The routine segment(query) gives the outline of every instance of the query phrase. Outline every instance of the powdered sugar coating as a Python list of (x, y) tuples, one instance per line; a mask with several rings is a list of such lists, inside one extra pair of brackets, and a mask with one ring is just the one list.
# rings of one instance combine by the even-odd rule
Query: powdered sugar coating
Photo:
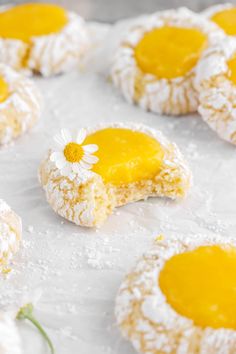
[(6, 213), (6, 212), (10, 211), (10, 207), (9, 206), (4, 200), (0, 199), (0, 214)]
[(67, 72), (80, 66), (85, 53), (89, 46), (89, 40), (87, 31), (84, 20), (79, 16), (72, 12), (68, 12), (68, 22), (64, 28), (60, 32), (53, 34), (42, 36), (32, 37), (30, 45), (20, 40), (8, 39), (0, 38), (0, 61), (9, 65), (18, 70), (22, 70), (26, 72), (36, 72), (41, 74), (46, 77), (57, 74)]
[(192, 320), (180, 315), (167, 303), (166, 299), (159, 286), (158, 281), (159, 275), (166, 261), (177, 254), (192, 250), (203, 245), (224, 245), (236, 246), (235, 240), (214, 235), (210, 236), (202, 235), (197, 235), (192, 238), (181, 237), (169, 239), (162, 241), (156, 241), (151, 250), (143, 256), (130, 274), (129, 273), (121, 286), (116, 301), (116, 318), (123, 335), (129, 339), (137, 350), (142, 353), (155, 354), (160, 353), (197, 354), (206, 354), (210, 353), (219, 354), (233, 354), (236, 344), (236, 331), (228, 329), (214, 329), (209, 327), (204, 329), (195, 325)]
[(22, 354), (21, 345), (21, 341), (20, 336), (15, 323), (14, 321), (8, 313), (4, 312), (0, 312), (0, 353), (3, 354)]
[(89, 134), (102, 129), (111, 127), (116, 128), (125, 128), (145, 133), (156, 139), (160, 144), (165, 154), (160, 173), (152, 180), (142, 181), (119, 186), (104, 183), (102, 177), (92, 171), (84, 171), (83, 181), (80, 176), (72, 181), (68, 178), (60, 175), (60, 172), (52, 161), (50, 161), (50, 151), (40, 167), (39, 176), (40, 181), (45, 191), (47, 200), (55, 212), (67, 219), (79, 225), (91, 227), (101, 225), (112, 211), (117, 207), (137, 200), (144, 199), (150, 196), (165, 196), (175, 199), (185, 196), (191, 184), (191, 173), (184, 160), (182, 155), (176, 145), (169, 143), (162, 133), (143, 125), (133, 124), (112, 123), (114, 124), (99, 125), (93, 129), (87, 129), (87, 133)]
[(7, 203), (0, 199), (0, 265), (1, 267), (8, 263), (16, 252), (19, 250), (20, 242), (21, 244), (22, 230), (22, 225), (20, 217), (13, 211), (11, 209), (7, 204)]
[(4, 79), (8, 86), (9, 90), (9, 95), (4, 101), (0, 103), (0, 145), (7, 144), (27, 131), (38, 121), (41, 111), (41, 96), (36, 86), (31, 80), (27, 79), (19, 73), (14, 71), (13, 69), (3, 64), (0, 64), (0, 76)]
[(156, 13), (140, 21), (140, 24), (130, 29), (128, 34), (121, 43), (115, 56), (111, 74), (113, 82), (122, 92), (128, 102), (136, 103), (143, 108), (157, 113), (161, 113), (177, 115), (184, 114), (196, 111), (198, 106), (198, 95), (194, 86), (195, 68), (190, 71), (183, 77), (179, 77), (172, 79), (159, 79), (153, 75), (142, 73), (137, 64), (134, 57), (134, 49), (145, 33), (157, 28), (165, 26), (173, 26), (198, 29), (207, 36), (209, 46), (221, 39), (224, 35), (222, 31), (214, 24), (209, 21), (185, 8), (180, 8), (176, 10), (170, 10)]
[(196, 73), (195, 85), (199, 92), (199, 102), (200, 102), (198, 110), (205, 122), (223, 139), (233, 144), (236, 144), (236, 85), (228, 78), (229, 71), (228, 62), (236, 53), (236, 39), (232, 37), (228, 37), (211, 48), (205, 51), (198, 65)]

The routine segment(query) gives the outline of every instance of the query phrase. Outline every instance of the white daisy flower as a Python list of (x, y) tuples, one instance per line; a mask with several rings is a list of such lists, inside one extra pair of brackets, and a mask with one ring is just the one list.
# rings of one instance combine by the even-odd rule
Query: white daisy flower
[(23, 352), (21, 346), (21, 339), (14, 320), (10, 314), (6, 312), (0, 312), (0, 353), (3, 354), (22, 354)]
[(40, 299), (42, 292), (41, 288), (38, 288), (32, 291), (24, 293), (17, 301), (17, 303), (5, 306), (5, 310), (4, 308), (0, 310), (0, 354), (22, 354), (21, 340), (16, 324), (16, 320), (27, 320), (31, 322), (35, 326), (39, 332), (43, 337), (47, 343), (51, 352), (51, 354), (55, 353), (53, 344), (48, 335), (41, 325), (34, 316), (34, 307)]
[[(53, 344), (50, 338), (46, 332), (38, 321), (34, 316), (34, 306), (36, 305), (40, 298), (42, 294), (42, 290), (39, 288), (32, 291), (34, 292), (29, 293), (25, 293), (22, 298), (19, 302), (18, 305), (19, 307), (15, 315), (16, 319), (19, 320), (27, 320), (31, 322), (37, 329), (41, 334), (46, 341), (50, 349), (51, 353), (51, 354), (55, 353)], [(1, 350), (0, 353), (1, 354)]]
[(56, 142), (58, 151), (51, 152), (50, 160), (54, 162), (56, 166), (60, 171), (63, 176), (66, 176), (73, 180), (76, 176), (83, 175), (85, 171), (87, 171), (91, 169), (93, 165), (97, 163), (99, 159), (92, 154), (98, 150), (98, 146), (96, 144), (82, 145), (86, 137), (86, 130), (84, 129), (79, 130), (75, 137), (68, 130), (64, 129), (59, 134), (55, 135), (54, 140)]

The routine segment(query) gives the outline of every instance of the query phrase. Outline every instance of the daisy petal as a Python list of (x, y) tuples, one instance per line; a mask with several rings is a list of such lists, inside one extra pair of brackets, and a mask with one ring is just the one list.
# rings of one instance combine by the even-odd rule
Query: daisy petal
[(61, 147), (62, 147), (66, 144), (65, 143), (61, 135), (62, 134), (56, 134), (53, 139), (54, 139), (54, 140), (56, 143), (57, 144)]
[(77, 134), (76, 141), (78, 144), (82, 144), (86, 137), (86, 130), (83, 128), (79, 130)]
[(74, 172), (73, 174), (72, 171), (68, 176), (68, 177), (72, 182), (74, 180), (76, 176)]
[(70, 132), (66, 129), (62, 129), (61, 131), (61, 135), (65, 144), (66, 144), (72, 141), (72, 138)]
[(54, 162), (59, 158), (60, 158), (61, 153), (59, 152), (53, 152), (52, 154), (51, 152), (50, 159), (53, 163)]
[(88, 170), (92, 168), (93, 167), (89, 164), (85, 162), (84, 163), (82, 159), (79, 163), (81, 167)]
[(99, 158), (95, 156), (87, 154), (85, 154), (82, 159), (84, 162), (91, 164), (96, 164), (99, 160)]
[(56, 163), (56, 167), (60, 169), (64, 168), (64, 167), (67, 163), (68, 162), (64, 159), (65, 160), (61, 159), (57, 159), (59, 160), (56, 160), (55, 165)]
[(78, 173), (82, 172), (81, 171), (81, 167), (79, 163), (74, 163), (73, 162), (72, 167), (73, 172)]
[(64, 167), (60, 170), (62, 175), (65, 176), (69, 176), (70, 175), (72, 171), (71, 170), (71, 166), (68, 164), (66, 164), (65, 167)]
[(83, 148), (84, 151), (89, 153), (93, 153), (97, 151), (98, 150), (98, 146), (95, 144), (91, 144), (87, 145), (84, 145)]

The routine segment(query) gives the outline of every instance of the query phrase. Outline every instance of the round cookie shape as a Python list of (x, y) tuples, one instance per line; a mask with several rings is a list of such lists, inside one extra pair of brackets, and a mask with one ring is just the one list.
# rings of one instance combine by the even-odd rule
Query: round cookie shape
[(41, 109), (41, 96), (37, 88), (33, 82), (11, 68), (3, 64), (0, 64), (0, 141), (0, 145), (8, 144), (33, 127), (40, 117)]
[(13, 211), (11, 209), (4, 201), (0, 199), (0, 268), (6, 265), (18, 251), (20, 246), (22, 235), (22, 227), (21, 218)]
[(229, 37), (205, 51), (201, 59), (198, 64), (195, 81), (195, 85), (199, 93), (199, 106), (198, 110), (204, 121), (223, 139), (233, 144), (236, 144), (236, 79), (235, 81), (236, 73), (236, 41), (234, 37)]
[(69, 71), (79, 67), (89, 44), (88, 36), (84, 21), (81, 17), (72, 12), (68, 12), (60, 6), (54, 4), (38, 3), (30, 3), (28, 4), (22, 4), (14, 6), (7, 6), (0, 8), (0, 60), (18, 70), (22, 70), (35, 73), (40, 73), (45, 77)]
[(18, 330), (14, 321), (9, 313), (1, 311), (0, 314), (0, 353), (3, 354), (21, 354), (23, 353), (21, 344), (21, 339)]
[(120, 44), (115, 56), (111, 72), (112, 79), (116, 87), (120, 89), (128, 102), (136, 103), (146, 110), (154, 112), (175, 115), (185, 114), (197, 111), (198, 103), (198, 95), (194, 86), (195, 68), (203, 50), (223, 37), (224, 33), (215, 24), (192, 12), (185, 8), (181, 8), (176, 10), (170, 10), (156, 13), (147, 17), (134, 27), (130, 29), (126, 36)]
[[(235, 309), (233, 306), (235, 302), (234, 290), (235, 286), (234, 271), (236, 267), (236, 240), (215, 236), (197, 235), (190, 238), (181, 237), (164, 240), (156, 240), (152, 249), (143, 256), (132, 271), (127, 275), (120, 288), (116, 302), (116, 315), (117, 321), (123, 335), (130, 340), (138, 352), (151, 354), (178, 353), (184, 354), (193, 353), (232, 354), (236, 345), (236, 322), (234, 316)], [(223, 276), (224, 281), (220, 282)]]
[(118, 123), (114, 124), (102, 125), (93, 129), (81, 130), (75, 140), (65, 131), (55, 138), (60, 145), (60, 151), (50, 150), (41, 164), (39, 171), (40, 182), (45, 191), (47, 200), (55, 212), (78, 225), (90, 227), (101, 226), (116, 207), (152, 196), (167, 197), (175, 199), (184, 197), (187, 193), (191, 183), (191, 174), (181, 154), (176, 145), (171, 143), (159, 132), (142, 125)]
[(207, 18), (217, 24), (227, 35), (234, 36), (236, 35), (236, 6), (232, 4), (228, 3), (224, 4), (220, 4), (212, 6), (206, 9), (202, 14)]

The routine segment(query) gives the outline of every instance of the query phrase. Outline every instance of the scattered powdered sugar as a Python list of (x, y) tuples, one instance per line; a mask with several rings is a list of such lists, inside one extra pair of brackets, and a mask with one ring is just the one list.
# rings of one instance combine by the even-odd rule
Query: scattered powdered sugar
[(0, 199), (0, 213), (4, 213), (8, 211), (10, 211), (10, 207), (9, 206), (4, 200)]
[(29, 225), (27, 229), (28, 232), (32, 234), (34, 231), (34, 227), (31, 225)]

